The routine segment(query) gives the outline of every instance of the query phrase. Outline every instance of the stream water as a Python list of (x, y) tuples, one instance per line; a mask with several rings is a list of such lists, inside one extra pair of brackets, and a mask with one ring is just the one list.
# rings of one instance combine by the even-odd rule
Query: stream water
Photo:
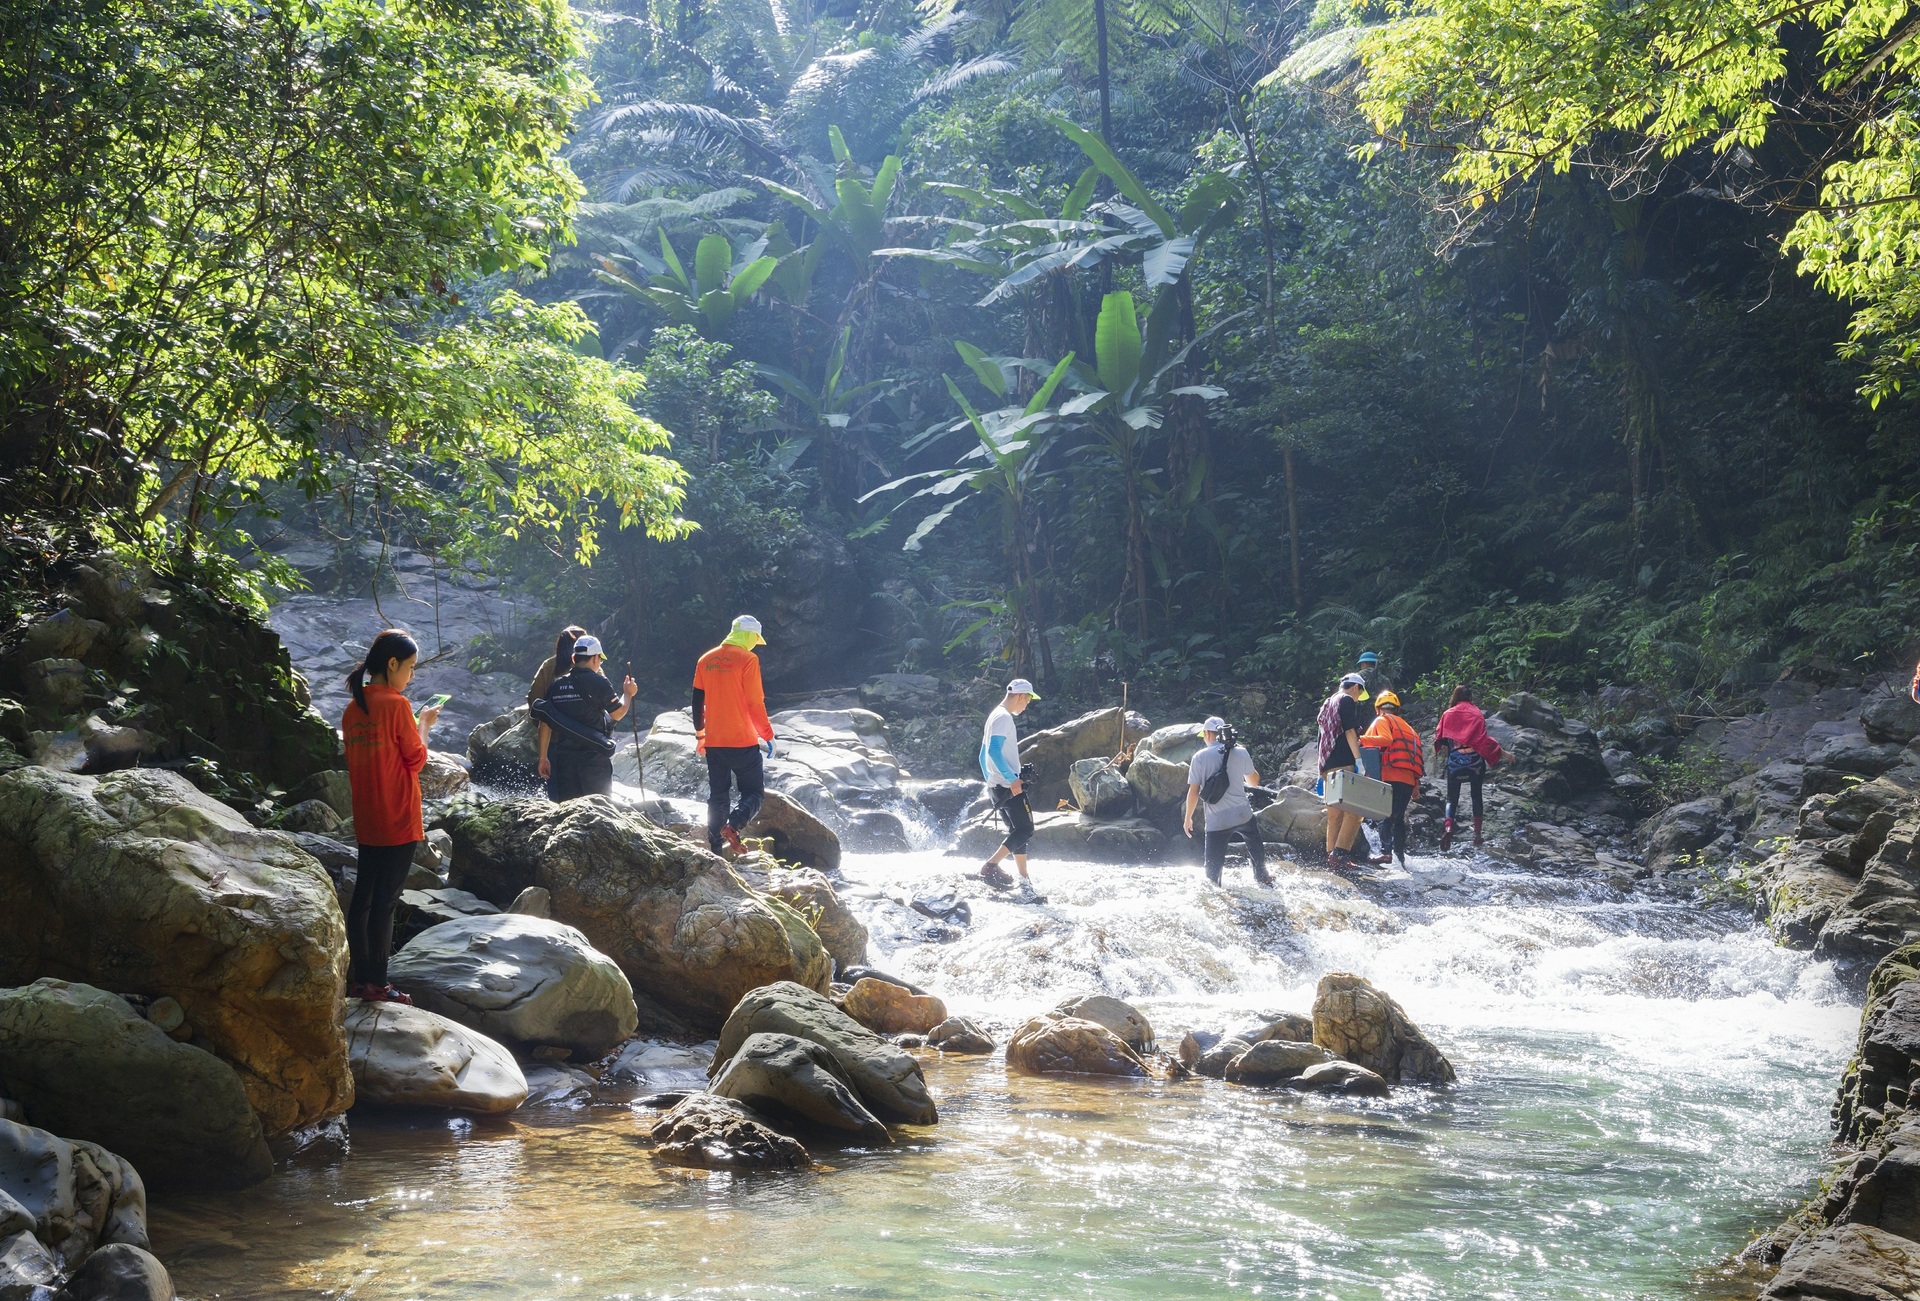
[(1415, 890), (1361, 893), (1323, 876), (1283, 874), (1279, 892), (1206, 888), (1196, 867), (1036, 863), (1044, 907), (973, 897), (974, 924), (950, 943), (924, 943), (898, 897), (957, 881), (962, 861), (924, 853), (848, 857), (848, 890), (875, 930), (874, 965), (937, 990), (953, 1008), (1006, 1028), (1074, 992), (1103, 990), (1137, 1003), (1170, 1046), (1190, 1027), (1223, 1027), (1265, 1010), (1306, 1010), (1325, 970), (1357, 970), (1394, 995), (1456, 1064), (1461, 1081), (1449, 1090), (1399, 1089), (1385, 1101), (1313, 1099), (1198, 1080), (1172, 1084), (1008, 1077), (999, 1058), (927, 1060), (942, 1122), (882, 1151), (824, 1154), (826, 1167), (803, 1175), (735, 1177), (659, 1167), (639, 1140), (652, 1114), (612, 1105), (525, 1111), (503, 1120), (355, 1113), (352, 1156), (333, 1166), (295, 1169), (248, 1193), (169, 1199), (154, 1208), (154, 1240), (185, 1298), (1162, 1298), (1236, 1295), (1361, 1301), (1442, 1298), (1720, 1298), (1754, 1293), (1726, 1259), (1806, 1193), (1824, 1166), (1827, 1103), (1857, 1023), (1857, 1010), (1824, 965), (1776, 947), (1740, 912), (1626, 899), (1602, 887), (1439, 859), (1415, 859)]

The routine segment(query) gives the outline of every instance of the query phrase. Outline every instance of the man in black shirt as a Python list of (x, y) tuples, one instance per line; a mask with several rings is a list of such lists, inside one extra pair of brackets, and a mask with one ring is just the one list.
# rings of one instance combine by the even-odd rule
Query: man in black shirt
[[(1340, 770), (1359, 770), (1359, 734), (1365, 727), (1363, 708), (1359, 698), (1365, 689), (1365, 681), (1358, 673), (1349, 673), (1342, 678), (1338, 689), (1323, 705), (1318, 722), (1320, 767), (1323, 783), (1328, 774)], [(1327, 813), (1326, 844), (1329, 865), (1338, 871), (1354, 866), (1350, 851), (1362, 825), (1362, 816), (1329, 808)]]
[(552, 733), (549, 749), (551, 772), (548, 781), (548, 796), (557, 803), (591, 794), (610, 794), (612, 784), (613, 724), (625, 717), (638, 688), (629, 676), (618, 693), (601, 671), (603, 655), (599, 639), (585, 634), (575, 642), (572, 671), (554, 680), (543, 701)]

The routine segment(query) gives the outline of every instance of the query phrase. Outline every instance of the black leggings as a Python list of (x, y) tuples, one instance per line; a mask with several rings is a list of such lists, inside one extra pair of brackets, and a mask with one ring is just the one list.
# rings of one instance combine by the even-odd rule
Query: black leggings
[(358, 845), (358, 864), (355, 884), (347, 914), (350, 983), (383, 986), (387, 983), (387, 965), (391, 953), (394, 911), (412, 864), (418, 841), (400, 845), (384, 846)]
[(1485, 775), (1485, 767), (1476, 765), (1464, 772), (1455, 771), (1450, 767), (1447, 774), (1447, 799), (1445, 817), (1450, 820), (1457, 816), (1460, 788), (1463, 782), (1470, 783), (1472, 814), (1477, 820), (1483, 816), (1483, 803), (1482, 786)]
[(1386, 826), (1386, 833), (1383, 837), (1383, 848), (1403, 859), (1409, 848), (1410, 838), (1407, 811), (1416, 789), (1415, 784), (1395, 781), (1389, 783), (1392, 789), (1392, 812)]
[(1035, 832), (1033, 817), (1024, 789), (1020, 795), (1014, 795), (1010, 787), (995, 786), (991, 788), (993, 803), (1008, 828), (1008, 834), (1003, 842), (1006, 849), (1016, 856), (1025, 854)]
[[(705, 751), (709, 777), (708, 826), (710, 848), (718, 852), (722, 845), (721, 828), (729, 824), (737, 831), (743, 830), (758, 812), (764, 802), (764, 764), (760, 747), (709, 747)], [(739, 787), (739, 803), (730, 811), (731, 786), (736, 782)]]
[(1264, 858), (1264, 844), (1256, 817), (1236, 827), (1219, 830), (1206, 830), (1203, 834), (1203, 859), (1208, 880), (1216, 886), (1221, 883), (1226, 854), (1233, 837), (1240, 836), (1245, 842), (1252, 871), (1257, 881), (1264, 881), (1268, 879)]

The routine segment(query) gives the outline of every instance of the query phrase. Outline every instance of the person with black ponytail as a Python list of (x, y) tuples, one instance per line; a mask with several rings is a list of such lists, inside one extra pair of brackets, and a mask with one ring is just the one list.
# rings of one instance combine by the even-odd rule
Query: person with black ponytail
[(346, 919), (350, 962), (348, 997), (411, 1004), (411, 999), (386, 981), (395, 907), (424, 831), (419, 776), (428, 759), (428, 734), (440, 711), (429, 706), (416, 718), (404, 691), (414, 675), (419, 650), (415, 640), (399, 629), (385, 629), (374, 639), (361, 666), (346, 677), (352, 700), (343, 715), (342, 730), (352, 795), (359, 868)]

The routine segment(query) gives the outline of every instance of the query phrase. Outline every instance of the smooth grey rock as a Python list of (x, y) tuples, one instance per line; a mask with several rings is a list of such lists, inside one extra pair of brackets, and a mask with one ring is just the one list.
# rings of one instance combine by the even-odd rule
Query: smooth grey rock
[(1074, 763), (1087, 758), (1110, 758), (1149, 735), (1150, 723), (1138, 714), (1129, 712), (1123, 720), (1118, 706), (1090, 712), (1057, 726), (1023, 735), (1020, 746), (1021, 762), (1035, 766), (1036, 778), (1030, 793), (1030, 805), (1036, 812), (1055, 809), (1060, 801), (1071, 798), (1069, 774)]
[(1285, 1040), (1271, 1039), (1253, 1045), (1227, 1065), (1224, 1078), (1229, 1082), (1250, 1085), (1272, 1085), (1295, 1079), (1309, 1068), (1337, 1060), (1332, 1053), (1313, 1044)]
[(505, 911), (510, 914), (514, 914), (546, 919), (552, 919), (552, 905), (550, 892), (543, 887), (530, 886), (519, 892)]
[(416, 1004), (511, 1045), (566, 1047), (583, 1059), (598, 1058), (634, 1034), (638, 1013), (629, 979), (612, 960), (594, 949), (582, 932), (558, 922), (512, 912), (445, 922), (421, 932), (392, 957), (388, 971), (392, 984), (415, 997)]
[(935, 819), (945, 822), (954, 819), (985, 794), (985, 782), (971, 779), (949, 779), (908, 785), (909, 792)]
[(996, 1046), (991, 1036), (976, 1023), (966, 1017), (950, 1017), (928, 1031), (926, 1038), (927, 1044), (945, 1053), (960, 1055), (978, 1055), (991, 1053)]
[(693, 1092), (704, 1089), (714, 1062), (714, 1055), (711, 1046), (693, 1046), (642, 1039), (632, 1041), (623, 1047), (608, 1069), (608, 1076), (615, 1083), (637, 1084), (655, 1091)]
[(428, 761), (418, 777), (422, 795), (426, 799), (444, 799), (471, 785), (471, 777), (468, 766), (469, 760), (437, 750), (429, 750)]
[(46, 978), (24, 987), (0, 991), (0, 1092), (21, 1102), (39, 1125), (66, 1136), (101, 1144), (132, 1162), (155, 1187), (242, 1187), (262, 1181), (272, 1173), (272, 1159), (260, 1124), (233, 1069), (209, 1051), (173, 1040), (121, 998), (88, 986)]
[(318, 799), (312, 799), (294, 805), (284, 810), (274, 818), (275, 829), (289, 832), (333, 836), (348, 824), (326, 803)]
[(1334, 1093), (1350, 1096), (1387, 1096), (1390, 1090), (1387, 1081), (1379, 1074), (1355, 1063), (1342, 1060), (1333, 1060), (1308, 1067), (1298, 1075), (1286, 1081), (1286, 1086), (1300, 1091)]
[(860, 686), (861, 705), (885, 718), (903, 719), (941, 712), (945, 702), (945, 689), (939, 678), (930, 675), (907, 673), (891, 673), (874, 676)]
[(1390, 1082), (1445, 1084), (1455, 1080), (1453, 1067), (1391, 997), (1357, 974), (1334, 972), (1322, 977), (1318, 985), (1313, 1012), (1314, 1042), (1339, 1057), (1373, 1071)]
[(79, 1260), (102, 1245), (121, 1243), (148, 1248), (144, 1183), (131, 1164), (101, 1146), (81, 1140), (64, 1140), (43, 1129), (0, 1120), (0, 1221), (29, 1230), (40, 1243), (65, 1261)]
[(594, 1076), (584, 1070), (561, 1063), (538, 1062), (521, 1067), (528, 1091), (522, 1107), (545, 1106), (580, 1107), (591, 1101), (597, 1082)]
[(1876, 960), (1920, 936), (1920, 814), (1910, 814), (1894, 825), (1867, 864), (1857, 887), (1834, 911), (1821, 931), (1815, 949), (1824, 956)]
[(656, 1143), (655, 1156), (668, 1164), (723, 1171), (743, 1171), (805, 1169), (812, 1163), (803, 1144), (779, 1132), (744, 1103), (703, 1092), (690, 1094), (654, 1123), (649, 1133)]
[(1269, 843), (1280, 842), (1309, 852), (1324, 851), (1326, 808), (1324, 801), (1309, 788), (1289, 784), (1278, 788), (1277, 797), (1264, 808), (1257, 810), (1256, 815), (1263, 839)]
[(790, 981), (784, 981), (751, 990), (740, 1000), (720, 1033), (715, 1055), (716, 1073), (750, 1035), (762, 1032), (788, 1034), (814, 1042), (832, 1053), (842, 1072), (868, 1108), (883, 1120), (912, 1124), (935, 1124), (938, 1112), (928, 1091), (919, 1064), (908, 1054), (862, 1026), (818, 992)]
[(59, 1282), (59, 1261), (31, 1231), (23, 1229), (0, 1229), (0, 1297), (8, 1301), (36, 1301), (53, 1295), (50, 1289)]
[(1102, 819), (1128, 816), (1133, 810), (1133, 789), (1120, 769), (1107, 759), (1091, 758), (1075, 762), (1068, 773), (1071, 798), (1080, 811), (1088, 816)]
[(526, 1079), (510, 1053), (498, 1043), (452, 1020), (420, 1008), (391, 1003), (348, 1000), (345, 1022), (358, 1104), (416, 1106), (492, 1114), (515, 1110), (528, 1095)]
[(60, 1301), (173, 1301), (175, 1294), (169, 1274), (159, 1260), (142, 1248), (126, 1244), (109, 1244), (93, 1252), (66, 1282)]
[(1920, 734), (1920, 706), (1905, 689), (1873, 693), (1862, 706), (1859, 717), (1866, 736), (1870, 742), (1906, 745)]
[(1201, 1050), (1191, 1066), (1198, 1074), (1217, 1079), (1224, 1079), (1229, 1065), (1254, 1046), (1250, 1041), (1232, 1036), (1223, 1036)]
[(1499, 716), (1515, 726), (1544, 731), (1560, 731), (1565, 725), (1565, 717), (1558, 708), (1530, 693), (1521, 692), (1510, 696), (1502, 701), (1498, 711)]
[(764, 1032), (749, 1035), (712, 1080), (711, 1093), (745, 1102), (764, 1116), (787, 1116), (812, 1125), (842, 1132), (862, 1142), (881, 1146), (893, 1142), (884, 1124), (863, 1106), (843, 1077), (834, 1055), (819, 1044), (790, 1035)]

